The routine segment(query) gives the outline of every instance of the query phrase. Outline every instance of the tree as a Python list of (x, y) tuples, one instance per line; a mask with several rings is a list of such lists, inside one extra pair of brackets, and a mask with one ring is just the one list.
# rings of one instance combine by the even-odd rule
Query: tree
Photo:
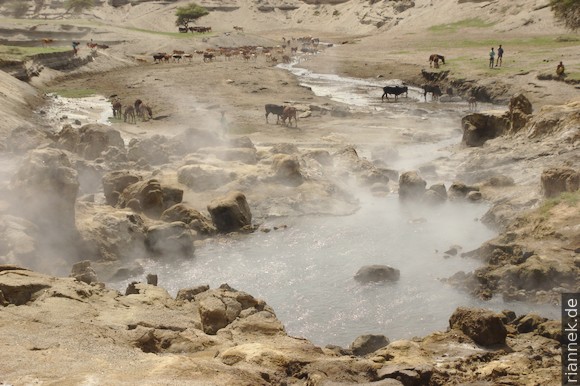
[(178, 7), (176, 13), (177, 18), (176, 23), (177, 27), (182, 25), (188, 28), (188, 23), (194, 22), (199, 18), (210, 13), (204, 7), (200, 6), (195, 3), (191, 3), (184, 7)]
[(68, 12), (72, 11), (76, 13), (79, 13), (86, 9), (91, 9), (94, 5), (94, 0), (65, 0), (65, 1), (64, 5), (67, 11)]
[(563, 21), (566, 26), (572, 30), (576, 30), (580, 28), (580, 1), (576, 0), (551, 0), (550, 3), (551, 8), (554, 13), (555, 17), (561, 21)]

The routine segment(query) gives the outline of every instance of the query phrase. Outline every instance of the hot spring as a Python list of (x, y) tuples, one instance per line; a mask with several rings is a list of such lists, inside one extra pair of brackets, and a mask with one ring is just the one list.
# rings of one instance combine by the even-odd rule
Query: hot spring
[[(495, 234), (477, 220), (488, 210), (488, 205), (463, 202), (449, 202), (437, 207), (426, 207), (414, 204), (401, 204), (396, 193), (380, 198), (359, 192), (360, 210), (349, 216), (311, 216), (268, 220), (261, 226), (275, 230), (244, 235), (219, 237), (208, 241), (196, 250), (194, 258), (180, 263), (146, 262), (145, 271), (158, 274), (160, 284), (174, 296), (180, 288), (209, 284), (213, 289), (224, 283), (263, 299), (272, 306), (290, 335), (304, 337), (319, 345), (333, 344), (347, 346), (358, 336), (364, 334), (384, 334), (392, 340), (424, 335), (447, 327), (449, 318), (457, 306), (478, 306), (497, 310), (512, 309), (519, 314), (533, 311), (557, 318), (557, 309), (550, 307), (533, 307), (527, 304), (505, 303), (499, 298), (484, 303), (440, 281), (459, 271), (471, 271), (480, 265), (479, 261), (458, 256), (445, 256), (444, 251), (457, 244), (463, 252), (476, 248)], [(466, 104), (449, 104), (433, 107), (423, 102), (423, 96), (418, 89), (410, 88), (408, 103), (380, 104), (379, 82), (316, 74), (289, 66), (299, 79), (316, 93), (342, 102), (359, 111), (383, 111), (395, 118), (425, 120), (426, 116), (435, 115), (450, 123), (434, 141), (406, 144), (394, 166), (401, 171), (408, 170), (447, 153), (444, 147), (461, 142), (459, 116), (465, 112)], [(392, 283), (361, 285), (352, 278), (360, 267), (371, 264), (386, 264), (401, 270), (400, 280)], [(121, 290), (132, 280), (143, 280), (138, 277), (112, 285)], [(451, 181), (444, 181), (448, 187)]]

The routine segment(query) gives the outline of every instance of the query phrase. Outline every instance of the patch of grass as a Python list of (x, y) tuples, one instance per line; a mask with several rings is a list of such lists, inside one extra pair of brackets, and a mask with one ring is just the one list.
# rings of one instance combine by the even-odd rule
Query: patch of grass
[(45, 53), (61, 52), (70, 50), (70, 47), (33, 47), (11, 46), (0, 45), (0, 59), (7, 60), (22, 60), (33, 55)]
[(82, 98), (92, 96), (98, 93), (93, 89), (49, 89), (45, 91), (48, 93), (53, 93), (65, 98)]
[(429, 31), (437, 33), (442, 33), (449, 32), (456, 33), (459, 29), (466, 28), (487, 28), (493, 26), (495, 23), (486, 22), (478, 18), (472, 18), (468, 19), (461, 20), (457, 22), (445, 24), (436, 25), (429, 27)]
[(563, 203), (569, 206), (577, 206), (580, 202), (580, 190), (575, 192), (565, 192), (556, 197), (551, 198), (544, 201), (538, 210), (538, 214), (543, 218), (547, 218), (551, 210), (558, 205)]

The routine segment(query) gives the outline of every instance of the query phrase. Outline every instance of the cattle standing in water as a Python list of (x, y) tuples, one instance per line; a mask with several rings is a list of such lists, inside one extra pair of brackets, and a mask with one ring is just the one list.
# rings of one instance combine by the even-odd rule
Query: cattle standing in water
[(277, 115), (277, 120), (276, 124), (278, 124), (280, 118), (284, 111), (285, 106), (283, 106), (272, 104), (267, 104), (265, 105), (266, 115), (265, 113), (266, 119), (267, 124), (268, 122), (268, 118), (269, 114), (272, 114)]
[(386, 86), (382, 88), (384, 92), (381, 98), (383, 102), (385, 96), (386, 97), (388, 101), (388, 94), (392, 94), (395, 95), (395, 102), (397, 99), (398, 95), (405, 93), (407, 98), (408, 94), (408, 87), (406, 86)]
[(131, 122), (136, 123), (135, 110), (136, 109), (132, 106), (128, 106), (125, 110), (124, 115), (123, 113), (124, 118), (124, 122)]
[(423, 85), (422, 87), (424, 91), (424, 97), (426, 102), (426, 97), (427, 93), (431, 93), (432, 95), (432, 100), (437, 100), (442, 94), (442, 92), (439, 86), (435, 85)]

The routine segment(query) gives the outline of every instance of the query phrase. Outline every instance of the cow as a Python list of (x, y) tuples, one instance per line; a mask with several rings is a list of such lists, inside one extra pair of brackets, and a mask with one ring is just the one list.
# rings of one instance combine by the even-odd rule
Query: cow
[(153, 55), (154, 62), (162, 62), (160, 61), (164, 60), (166, 53), (158, 53)]
[(188, 32), (188, 28), (186, 27), (178, 27), (179, 32), (182, 33), (186, 33)]
[(268, 118), (269, 114), (273, 114), (277, 115), (277, 120), (276, 124), (280, 123), (279, 122), (280, 116), (283, 114), (285, 106), (283, 106), (272, 104), (266, 104), (265, 107), (266, 115), (265, 113), (266, 119), (267, 124), (268, 122)]
[(395, 102), (397, 99), (398, 95), (405, 93), (406, 97), (408, 96), (408, 87), (406, 86), (386, 86), (382, 88), (384, 92), (381, 98), (383, 102), (385, 96), (386, 97), (388, 101), (388, 94), (393, 94), (395, 97)]
[(297, 127), (297, 109), (293, 107), (287, 106), (283, 108), (283, 110), (281, 118), (284, 125), (286, 125), (286, 119), (288, 119), (288, 126), (292, 126), (291, 122), (293, 117), (295, 122), (295, 127)]
[(424, 97), (426, 102), (426, 97), (427, 93), (431, 93), (432, 94), (432, 98), (433, 100), (437, 100), (442, 94), (442, 92), (439, 86), (437, 85), (423, 85), (422, 87), (424, 91)]
[(430, 67), (434, 66), (435, 68), (439, 68), (439, 61), (441, 61), (443, 65), (444, 63), (445, 65), (445, 57), (441, 55), (436, 54), (432, 54), (431, 56), (430, 54), (429, 61)]
[(204, 52), (203, 55), (203, 61), (205, 62), (209, 62), (213, 61), (213, 60), (215, 56), (213, 53), (208, 52)]
[(122, 105), (120, 101), (115, 101), (112, 106), (114, 119), (115, 118), (121, 119), (122, 113)]
[(131, 122), (135, 123), (136, 122), (135, 113), (135, 108), (132, 106), (128, 106), (125, 110), (124, 115), (123, 113), (124, 121), (125, 122)]

